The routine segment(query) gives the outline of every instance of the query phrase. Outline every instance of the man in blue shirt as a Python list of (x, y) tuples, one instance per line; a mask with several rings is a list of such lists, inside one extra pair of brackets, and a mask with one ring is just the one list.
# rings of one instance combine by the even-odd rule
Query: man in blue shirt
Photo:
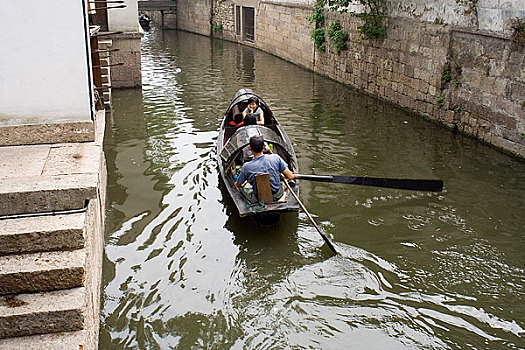
[[(281, 172), (289, 180), (294, 180), (294, 174), (288, 169), (287, 165), (279, 155), (275, 154), (263, 154), (264, 140), (261, 135), (250, 137), (249, 149), (254, 154), (254, 159), (249, 162), (244, 164), (242, 168), (236, 183), (236, 187), (241, 189), (248, 199), (252, 202), (257, 202), (257, 191), (255, 179), (255, 175), (265, 173), (269, 173), (271, 189), (274, 201), (280, 199), (284, 193), (280, 180)], [(251, 186), (246, 185), (247, 181)]]

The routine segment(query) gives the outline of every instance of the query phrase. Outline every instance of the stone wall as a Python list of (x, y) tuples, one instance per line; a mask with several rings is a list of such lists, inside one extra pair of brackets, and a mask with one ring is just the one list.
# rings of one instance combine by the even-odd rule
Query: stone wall
[(222, 32), (213, 31), (213, 35), (227, 40), (236, 41), (235, 22), (235, 2), (227, 0), (216, 3), (213, 9), (213, 25), (218, 25), (222, 26)]
[(413, 111), (430, 116), (439, 114), (436, 102), (441, 88), (441, 76), (443, 67), (446, 62), (449, 44), (449, 28), (431, 23), (420, 23), (417, 31), (413, 30), (414, 24), (412, 20), (398, 19), (389, 19), (387, 26), (387, 39), (380, 41), (372, 41), (360, 40), (357, 30), (360, 21), (355, 16), (344, 16), (330, 12), (327, 16), (327, 23), (337, 18), (341, 23), (343, 28), (349, 32), (348, 50), (343, 50), (337, 55), (329, 43), (325, 52), (316, 51), (315, 71), (352, 86), (375, 96), (395, 103), (400, 106)]
[(509, 19), (517, 17), (525, 18), (525, 2), (518, 0), (409, 0), (387, 0), (386, 12), (393, 17), (398, 17), (414, 19), (421, 21), (433, 22), (437, 21), (446, 24), (458, 26), (465, 28), (485, 30), (502, 33), (507, 29), (507, 23)]
[(211, 29), (210, 21), (212, 1), (218, 1), (216, 0), (178, 0), (177, 5), (177, 29), (188, 31), (204, 35), (210, 35)]
[[(485, 141), (525, 159), (525, 48), (510, 41), (508, 33), (501, 26), (504, 21), (500, 20), (492, 26), (500, 32), (477, 31), (480, 26), (478, 9), (465, 12), (468, 1), (461, 7), (453, 0), (447, 0), (440, 3), (430, 1), (426, 9), (419, 0), (410, 2), (390, 1), (389, 6), (393, 9), (396, 4), (397, 17), (391, 16), (385, 19), (387, 31), (386, 40), (360, 40), (357, 28), (361, 21), (352, 13), (326, 12), (326, 23), (339, 19), (344, 30), (349, 31), (348, 49), (336, 54), (328, 43), (326, 52), (315, 51), (309, 34), (314, 25), (305, 19), (313, 12), (313, 6), (290, 1), (258, 1), (256, 9), (255, 47), (307, 68), (376, 97), (392, 102), (408, 110)], [(214, 0), (213, 23), (223, 23), (222, 38), (242, 42), (242, 38), (235, 35), (235, 0), (221, 1)], [(508, 1), (508, 5), (493, 10), (499, 19), (521, 13), (516, 1)], [(489, 2), (479, 0), (480, 12), (491, 10)], [(188, 16), (180, 6), (178, 16)], [(201, 23), (206, 22), (205, 12), (201, 11)], [(457, 25), (450, 25), (442, 18), (446, 18)], [(209, 2), (202, 0), (200, 8)]]
[(112, 49), (118, 49), (118, 51), (111, 52), (111, 82), (112, 88), (132, 88), (142, 86), (141, 61), (141, 34), (137, 32), (138, 33), (125, 33), (112, 35), (106, 37), (112, 40)]
[(519, 46), (503, 37), (479, 35), (473, 32), (453, 30), (451, 34), (451, 47), (447, 64), (444, 69), (450, 74), (450, 78), (444, 82), (442, 94), (445, 104), (441, 116), (445, 112), (447, 123), (451, 120), (455, 127), (468, 134), (479, 138), (494, 145), (525, 157), (525, 46)]
[(312, 8), (300, 5), (283, 5), (266, 2), (261, 2), (257, 11), (256, 24), (256, 46), (263, 50), (307, 68), (313, 69), (314, 65), (314, 50), (309, 34), (313, 26), (305, 19), (312, 13)]

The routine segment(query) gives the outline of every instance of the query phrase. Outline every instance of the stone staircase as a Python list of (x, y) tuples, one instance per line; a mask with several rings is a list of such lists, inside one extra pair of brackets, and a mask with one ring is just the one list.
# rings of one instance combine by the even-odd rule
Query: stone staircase
[(101, 275), (103, 240), (103, 212), (105, 189), (105, 169), (101, 136), (95, 142), (20, 146), (0, 147), (0, 350), (29, 349), (97, 349), (98, 339), (99, 295)]
[[(77, 337), (76, 331), (84, 330), (85, 294), (84, 280), (86, 261), (86, 243), (84, 238), (85, 230), (86, 213), (76, 213), (63, 215), (8, 219), (0, 220), (0, 284), (0, 349), (23, 349), (23, 346), (14, 347), (14, 341), (4, 338), (25, 337), (40, 334), (63, 332), (74, 332), (62, 334), (62, 339)], [(37, 344), (33, 339), (26, 339), (27, 343)], [(18, 342), (25, 339), (17, 338)]]

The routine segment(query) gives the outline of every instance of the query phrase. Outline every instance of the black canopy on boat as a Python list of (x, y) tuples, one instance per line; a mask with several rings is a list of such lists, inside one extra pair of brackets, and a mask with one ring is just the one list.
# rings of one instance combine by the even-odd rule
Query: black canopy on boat
[(293, 156), (293, 151), (289, 143), (286, 143), (285, 140), (274, 131), (267, 127), (256, 125), (250, 125), (250, 126), (239, 128), (228, 141), (220, 153), (220, 157), (224, 162), (228, 162), (240, 150), (249, 144), (249, 139), (253, 136), (262, 135), (266, 142), (280, 145), (281, 147), (285, 149), (289, 156)]
[(274, 117), (272, 112), (264, 100), (257, 95), (250, 89), (245, 88), (237, 91), (234, 95), (232, 99), (229, 107), (226, 112), (226, 117), (232, 117), (233, 112), (232, 109), (239, 104), (243, 105), (241, 109), (244, 109), (246, 104), (243, 104), (243, 102), (246, 103), (250, 97), (256, 97), (259, 101), (259, 106), (263, 111), (265, 119), (265, 124), (271, 124), (275, 123)]

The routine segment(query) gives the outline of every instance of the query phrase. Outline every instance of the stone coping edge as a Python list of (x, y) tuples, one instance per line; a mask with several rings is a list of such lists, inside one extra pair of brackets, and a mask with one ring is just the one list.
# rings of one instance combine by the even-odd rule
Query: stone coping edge
[(66, 122), (33, 124), (11, 125), (0, 125), (0, 146), (15, 146), (22, 145), (43, 144), (62, 143), (91, 142), (95, 140), (94, 121), (85, 121), (83, 122)]

